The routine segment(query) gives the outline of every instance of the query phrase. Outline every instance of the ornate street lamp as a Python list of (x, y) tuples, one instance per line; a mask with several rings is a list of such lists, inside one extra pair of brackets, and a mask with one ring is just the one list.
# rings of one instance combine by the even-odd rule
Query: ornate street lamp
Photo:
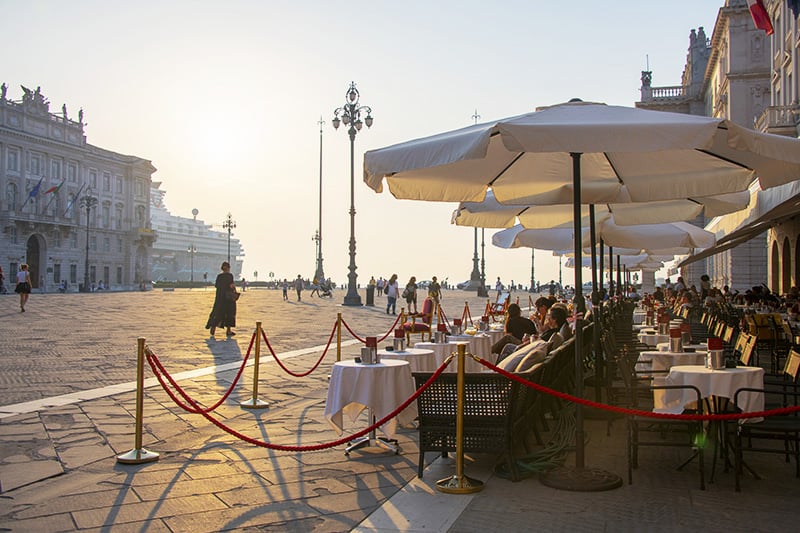
[[(368, 106), (359, 104), (359, 93), (354, 82), (351, 83), (346, 95), (346, 101), (343, 106), (334, 110), (334, 117), (331, 122), (336, 130), (342, 122), (347, 127), (350, 141), (350, 231), (349, 252), (350, 258), (348, 280), (348, 291), (344, 299), (343, 305), (362, 306), (361, 298), (357, 290), (357, 278), (355, 258), (356, 252), (355, 229), (354, 182), (354, 143), (356, 135), (365, 123), (368, 128), (373, 124), (372, 109)], [(363, 123), (361, 117), (362, 113), (366, 114)]]
[(227, 246), (227, 262), (231, 265), (231, 252), (230, 248), (231, 244), (231, 234), (232, 230), (236, 228), (236, 223), (233, 221), (231, 213), (229, 212), (226, 219), (223, 223), (223, 228), (227, 230), (228, 235)]
[(488, 297), (488, 292), (486, 288), (485, 265), (485, 229), (481, 227), (481, 263), (480, 286), (477, 292), (477, 297)]
[(86, 236), (85, 261), (83, 292), (90, 292), (89, 253), (90, 225), (90, 215), (91, 209), (97, 205), (98, 199), (92, 195), (92, 191), (90, 186), (87, 190), (85, 195), (80, 200), (79, 204), (81, 208), (86, 209)]
[(190, 274), (190, 282), (193, 283), (194, 281), (194, 257), (197, 251), (196, 246), (192, 243), (189, 247), (187, 251), (190, 256), (190, 269), (191, 267)]
[(323, 267), (322, 244), (322, 152), (323, 132), (322, 127), (325, 123), (320, 116), (320, 120), (318, 121), (320, 137), (319, 164), (319, 209), (318, 230), (312, 238), (316, 242), (317, 254), (315, 276), (319, 283), (322, 283), (325, 279)]
[(531, 293), (535, 292), (535, 249), (531, 248), (531, 279), (529, 291)]

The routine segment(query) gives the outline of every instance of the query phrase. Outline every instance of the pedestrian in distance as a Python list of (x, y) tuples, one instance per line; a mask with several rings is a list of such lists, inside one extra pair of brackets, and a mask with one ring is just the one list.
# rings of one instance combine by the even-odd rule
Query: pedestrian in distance
[(411, 309), (413, 303), (413, 314), (417, 314), (417, 288), (416, 279), (413, 275), (409, 280), (403, 291), (402, 296), (405, 299), (409, 313), (412, 313)]
[(283, 299), (284, 301), (288, 301), (288, 291), (289, 285), (288, 280), (284, 278), (284, 279), (281, 286), (282, 288), (282, 293)]
[(390, 279), (386, 281), (385, 292), (387, 296), (387, 301), (386, 314), (396, 315), (396, 303), (399, 292), (399, 285), (397, 281), (397, 275), (393, 274)]
[(28, 264), (24, 263), (19, 266), (19, 270), (17, 273), (17, 284), (15, 290), (20, 296), (20, 312), (25, 312), (25, 304), (27, 303), (31, 290), (31, 284)]
[(433, 276), (431, 282), (428, 287), (428, 295), (433, 301), (436, 306), (440, 305), (442, 295), (441, 290), (441, 286), (437, 280), (437, 276)]
[(226, 261), (221, 264), (222, 272), (217, 275), (215, 283), (216, 292), (213, 306), (206, 325), (206, 329), (210, 329), (210, 334), (213, 338), (217, 327), (225, 327), (227, 336), (232, 336), (236, 334), (230, 329), (236, 326), (236, 320), (237, 302), (239, 294), (236, 290), (236, 286), (233, 275), (230, 272), (230, 264)]
[(297, 277), (294, 282), (294, 287), (296, 291), (297, 297), (297, 301), (301, 301), (301, 293), (304, 287), (304, 283), (302, 278), (300, 274), (298, 274)]

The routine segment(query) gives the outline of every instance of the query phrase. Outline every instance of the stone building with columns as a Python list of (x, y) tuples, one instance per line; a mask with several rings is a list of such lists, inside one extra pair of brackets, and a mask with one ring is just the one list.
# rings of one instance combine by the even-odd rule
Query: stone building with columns
[(0, 260), (8, 280), (12, 280), (19, 264), (28, 263), (34, 290), (53, 291), (65, 280), (70, 291), (78, 290), (79, 286), (102, 283), (113, 289), (129, 289), (141, 286), (150, 279), (150, 252), (156, 236), (150, 225), (150, 194), (152, 175), (156, 170), (149, 160), (135, 156), (121, 154), (89, 144), (85, 136), (83, 110), (74, 118), (69, 116), (66, 103), (57, 114), (50, 111), (50, 103), (38, 87), (34, 91), (23, 86), (21, 99), (12, 99), (4, 82), (0, 88)]
[[(652, 71), (642, 72), (642, 99), (636, 107), (726, 118), (744, 126), (775, 134), (798, 136), (798, 68), (797, 58), (800, 36), (798, 32), (797, 15), (786, 1), (765, 1), (774, 27), (774, 34), (770, 36), (754, 25), (746, 0), (726, 0), (719, 11), (711, 37), (707, 37), (703, 28), (691, 30), (686, 64), (680, 86), (652, 87)], [(688, 282), (699, 284), (699, 277), (706, 272), (716, 287), (730, 286), (734, 290), (742, 290), (765, 283), (775, 292), (786, 292), (789, 286), (798, 282), (797, 269), (798, 228), (796, 219), (788, 218), (781, 225), (768, 229), (770, 224), (752, 225), (753, 221), (763, 215), (758, 203), (771, 205), (784, 188), (773, 191), (760, 191), (757, 185), (751, 188), (751, 204), (747, 212), (728, 215), (711, 220), (699, 219), (694, 222), (716, 233), (718, 239), (738, 231), (740, 236), (734, 247), (722, 247), (698, 254), (681, 263), (681, 273)]]

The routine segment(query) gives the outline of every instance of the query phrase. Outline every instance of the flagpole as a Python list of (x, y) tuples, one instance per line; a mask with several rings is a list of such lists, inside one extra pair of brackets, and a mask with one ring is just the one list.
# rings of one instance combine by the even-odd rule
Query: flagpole
[(36, 186), (32, 189), (31, 190), (28, 196), (23, 204), (20, 209), (21, 212), (27, 204), (30, 199), (35, 197), (38, 196), (39, 190), (44, 177), (41, 177), (39, 181)]

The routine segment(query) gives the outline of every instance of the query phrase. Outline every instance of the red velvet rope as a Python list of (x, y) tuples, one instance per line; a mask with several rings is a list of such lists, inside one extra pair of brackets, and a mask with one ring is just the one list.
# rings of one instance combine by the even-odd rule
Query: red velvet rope
[(296, 373), (287, 368), (280, 360), (270, 344), (263, 329), (262, 330), (262, 337), (268, 348), (270, 353), (281, 369), (282, 369), (287, 373), (294, 377), (305, 377), (312, 373), (321, 363), (325, 357), (331, 345), (333, 337), (336, 331), (336, 325), (334, 325), (327, 343), (321, 355), (315, 364), (308, 371), (300, 373)]
[[(162, 379), (159, 372), (163, 373), (173, 387), (178, 388), (177, 382), (168, 374), (159, 360), (152, 352), (149, 347), (145, 346), (145, 352), (148, 356), (148, 360), (154, 373), (164, 389), (168, 392), (177, 405), (186, 411), (197, 414), (195, 413), (201, 412), (181, 402), (175, 397), (171, 393)], [(249, 346), (241, 366), (227, 391), (218, 401), (208, 408), (202, 408), (201, 411), (208, 412), (214, 411), (218, 407), (228, 398), (241, 377), (251, 352), (252, 347), (256, 337), (255, 331), (251, 337)], [(158, 367), (158, 371), (153, 367), (153, 363)], [(149, 357), (152, 356), (153, 362)]]
[[(396, 416), (417, 399), (419, 395), (437, 379), (449, 364), (452, 359), (447, 359), (426, 382), (409, 398), (393, 411), (370, 426), (348, 437), (342, 438), (332, 442), (315, 445), (299, 446), (277, 445), (249, 437), (227, 426), (212, 416), (198, 405), (177, 383), (175, 387), (179, 393), (192, 407), (194, 413), (199, 414), (224, 431), (244, 441), (257, 446), (273, 450), (297, 452), (308, 451), (316, 451), (335, 447), (352, 441), (365, 435), (378, 428)], [(164, 386), (163, 378), (158, 371), (160, 365), (153, 362), (158, 358), (147, 348), (145, 355), (159, 382)], [(172, 391), (165, 387), (165, 391), (176, 404), (181, 405)], [(170, 382), (174, 382), (173, 378), (168, 378)]]
[(539, 391), (574, 403), (578, 403), (590, 407), (630, 415), (654, 418), (701, 421), (722, 420), (731, 420), (766, 417), (774, 415), (782, 415), (800, 411), (800, 406), (787, 407), (764, 411), (740, 413), (705, 415), (691, 415), (664, 413), (660, 413), (620, 407), (598, 403), (554, 390), (543, 386), (506, 371), (481, 358), (472, 356), (482, 365), (508, 378), (528, 387)]
[[(394, 322), (385, 335), (377, 339), (377, 342), (381, 342), (394, 332), (395, 327), (398, 323), (402, 315), (398, 315)], [(358, 336), (349, 326), (343, 319), (342, 322), (348, 332), (357, 340), (362, 343), (366, 343), (366, 340)]]

